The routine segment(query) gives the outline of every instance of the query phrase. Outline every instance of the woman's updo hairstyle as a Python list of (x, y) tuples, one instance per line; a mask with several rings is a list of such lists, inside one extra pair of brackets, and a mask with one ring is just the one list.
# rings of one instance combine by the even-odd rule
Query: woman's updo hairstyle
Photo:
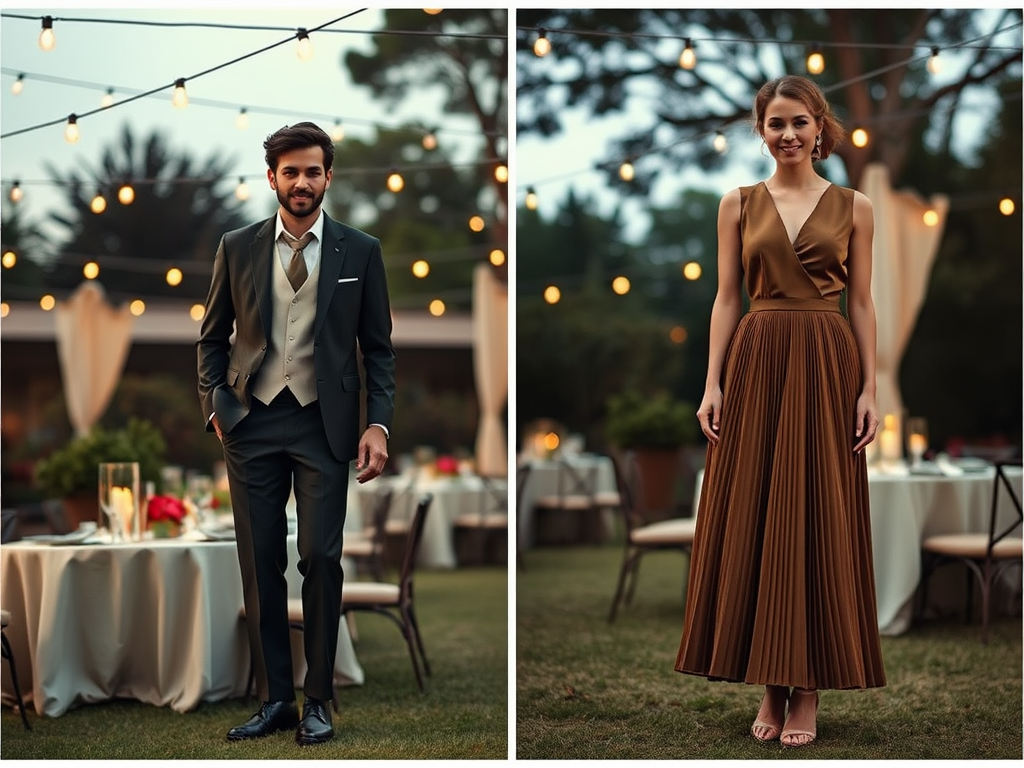
[(778, 96), (799, 101), (805, 104), (821, 130), (821, 143), (812, 156), (816, 160), (825, 160), (845, 137), (845, 132), (841, 124), (834, 114), (822, 91), (816, 83), (804, 77), (792, 75), (788, 75), (766, 82), (759, 90), (754, 100), (753, 117), (756, 132), (763, 137), (765, 112), (769, 103)]

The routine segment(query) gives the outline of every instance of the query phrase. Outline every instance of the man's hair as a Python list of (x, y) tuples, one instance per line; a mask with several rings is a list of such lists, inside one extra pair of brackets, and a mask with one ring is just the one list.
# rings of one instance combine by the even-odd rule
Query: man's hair
[(310, 122), (301, 122), (291, 126), (285, 126), (268, 136), (263, 145), (265, 150), (265, 158), (270, 170), (276, 172), (279, 159), (281, 155), (294, 150), (317, 146), (322, 147), (324, 158), (324, 171), (332, 169), (335, 151), (334, 144), (330, 136), (318, 126)]

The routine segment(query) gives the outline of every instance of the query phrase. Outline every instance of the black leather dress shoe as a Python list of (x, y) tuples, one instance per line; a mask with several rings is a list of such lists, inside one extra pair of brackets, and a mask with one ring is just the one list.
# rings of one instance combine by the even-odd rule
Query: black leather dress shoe
[(301, 745), (309, 745), (322, 743), (327, 741), (333, 737), (332, 717), (329, 703), (306, 697), (303, 706), (302, 718), (296, 733), (296, 742)]
[(296, 705), (294, 701), (276, 701), (263, 703), (259, 710), (245, 723), (230, 730), (227, 735), (227, 739), (233, 741), (257, 738), (269, 735), (282, 730), (287, 730), (295, 727), (299, 719)]

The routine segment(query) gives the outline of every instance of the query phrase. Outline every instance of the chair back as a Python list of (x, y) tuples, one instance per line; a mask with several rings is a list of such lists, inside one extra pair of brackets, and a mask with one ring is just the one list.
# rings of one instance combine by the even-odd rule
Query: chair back
[(591, 465), (579, 467), (574, 466), (566, 459), (559, 460), (557, 480), (558, 484), (558, 496), (561, 500), (567, 496), (583, 496), (592, 497), (596, 491), (597, 479), (597, 465)]
[(479, 495), (479, 509), (481, 526), (488, 514), (495, 514), (504, 515), (508, 513), (507, 490), (507, 478), (503, 476), (494, 476), (478, 475), (483, 490)]
[(372, 544), (373, 553), (378, 556), (383, 554), (385, 545), (386, 525), (390, 509), (393, 491), (390, 487), (386, 487), (381, 491), (375, 494), (373, 510), (371, 518)]
[(518, 517), (522, 514), (521, 504), (524, 497), (524, 491), (532, 469), (532, 465), (527, 461), (517, 466), (516, 477), (516, 504), (515, 508)]
[(0, 509), (0, 543), (6, 543), (16, 540), (17, 536), (17, 530), (18, 514), (17, 509), (13, 507)]
[[(993, 462), (995, 470), (989, 531), (989, 541), (986, 555), (987, 559), (991, 559), (993, 547), (1000, 541), (1007, 537), (1024, 523), (1024, 511), (1022, 511), (1022, 503), (1004, 470), (1009, 466), (1023, 467), (1022, 460), (1019, 456), (1015, 458), (997, 460)], [(1007, 526), (997, 533), (997, 523), (998, 505), (1001, 485), (1005, 487), (1007, 493), (1015, 508), (1016, 514), (1012, 522)]]
[(406, 548), (402, 564), (400, 578), (400, 588), (403, 601), (411, 599), (412, 591), (412, 579), (420, 548), (426, 517), (433, 498), (432, 494), (427, 493), (419, 499), (411, 524), (406, 544)]
[(636, 506), (636, 493), (635, 484), (636, 474), (633, 453), (627, 452), (623, 454), (611, 454), (617, 489), (621, 500), (620, 507), (623, 517), (627, 542), (629, 541), (632, 531), (643, 524)]

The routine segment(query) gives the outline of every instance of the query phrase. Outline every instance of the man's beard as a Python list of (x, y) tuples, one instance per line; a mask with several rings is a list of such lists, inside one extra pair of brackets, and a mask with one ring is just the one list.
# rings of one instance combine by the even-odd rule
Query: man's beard
[(318, 195), (300, 200), (295, 200), (279, 190), (277, 190), (277, 197), (281, 206), (291, 214), (297, 218), (304, 218), (310, 215), (318, 209), (322, 202), (325, 195), (326, 189)]

